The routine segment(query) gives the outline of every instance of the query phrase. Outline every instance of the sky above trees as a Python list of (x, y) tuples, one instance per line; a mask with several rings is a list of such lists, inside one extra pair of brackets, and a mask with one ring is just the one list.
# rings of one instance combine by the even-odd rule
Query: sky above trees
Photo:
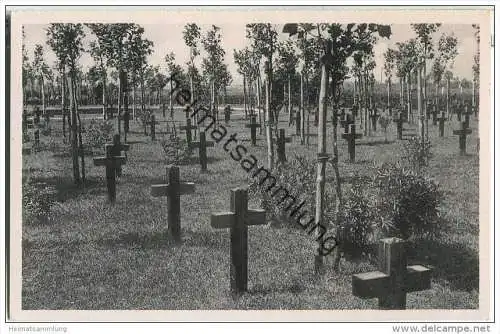
[[(185, 25), (162, 24), (143, 24), (145, 30), (144, 37), (154, 42), (153, 53), (148, 57), (149, 65), (160, 65), (162, 70), (166, 70), (165, 55), (171, 52), (175, 53), (177, 63), (186, 68), (186, 63), (189, 59), (189, 48), (185, 45), (182, 34)], [(458, 38), (458, 55), (455, 60), (453, 70), (455, 76), (472, 80), (472, 69), (474, 49), (473, 27), (469, 24), (457, 25), (443, 24), (435, 34), (433, 40), (437, 41), (442, 33), (453, 34)], [(226, 52), (225, 60), (233, 77), (233, 84), (241, 85), (242, 79), (237, 70), (237, 66), (232, 57), (233, 49), (239, 50), (251, 44), (245, 37), (246, 33), (245, 24), (224, 24), (214, 23), (221, 28), (222, 40), (222, 46)], [(375, 72), (376, 80), (385, 79), (383, 73), (383, 54), (388, 47), (395, 48), (395, 44), (413, 38), (415, 34), (409, 25), (392, 25), (392, 35), (390, 40), (380, 39), (374, 47), (376, 65)], [(51, 67), (56, 59), (54, 54), (46, 44), (46, 29), (48, 25), (37, 24), (33, 25), (25, 25), (25, 43), (31, 62), (34, 49), (36, 43), (44, 45), (45, 60)], [(85, 53), (78, 62), (85, 68), (93, 64), (90, 54)], [(87, 35), (84, 41), (85, 48), (95, 37), (87, 29)], [(199, 25), (202, 29), (203, 37), (209, 29), (211, 25)], [(197, 60), (197, 66), (201, 65), (201, 59), (206, 56), (203, 50), (201, 56)], [(288, 35), (280, 33), (278, 36), (279, 40), (287, 39)], [(277, 31), (282, 32), (282, 25), (277, 25)]]

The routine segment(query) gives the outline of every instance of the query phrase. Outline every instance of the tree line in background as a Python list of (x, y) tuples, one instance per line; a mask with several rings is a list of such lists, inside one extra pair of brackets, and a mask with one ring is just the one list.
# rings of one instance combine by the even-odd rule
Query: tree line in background
[[(290, 36), (285, 41), (278, 41), (277, 26), (269, 23), (246, 24), (246, 37), (250, 42), (248, 47), (233, 51), (233, 59), (242, 78), (244, 111), (245, 116), (258, 114), (259, 121), (264, 123), (267, 148), (267, 167), (271, 170), (276, 167), (274, 141), (278, 135), (278, 118), (281, 111), (286, 113), (290, 124), (295, 120), (294, 105), (299, 112), (301, 124), (301, 145), (305, 142), (305, 120), (312, 115), (318, 128), (316, 195), (315, 202), (315, 222), (323, 222), (326, 167), (328, 163), (333, 167), (335, 183), (335, 195), (332, 200), (335, 210), (333, 226), (339, 226), (343, 202), (338, 149), (338, 117), (343, 106), (354, 106), (358, 110), (365, 135), (369, 128), (368, 119), (377, 104), (390, 112), (395, 108), (405, 112), (409, 120), (418, 122), (420, 142), (425, 145), (427, 124), (424, 116), (432, 100), (437, 105), (446, 104), (446, 113), (450, 112), (450, 90), (454, 87), (462, 90), (472, 85), (472, 107), (478, 106), (479, 68), (479, 25), (473, 25), (477, 44), (472, 70), (473, 82), (453, 77), (453, 62), (457, 54), (458, 41), (454, 35), (442, 34), (436, 44), (431, 38), (439, 29), (441, 24), (411, 24), (416, 37), (390, 48), (384, 53), (385, 94), (376, 94), (375, 63), (373, 47), (380, 38), (389, 39), (392, 33), (390, 25), (367, 24), (330, 24), (286, 23), (281, 32)], [(148, 113), (146, 105), (164, 105), (168, 101), (172, 118), (173, 102), (170, 94), (164, 93), (174, 89), (167, 77), (175, 75), (177, 81), (190, 88), (191, 100), (207, 107), (218, 122), (219, 105), (226, 103), (227, 88), (232, 84), (232, 78), (227, 67), (220, 28), (213, 24), (205, 32), (195, 23), (184, 25), (183, 40), (189, 51), (189, 59), (185, 66), (177, 63), (174, 53), (167, 53), (164, 58), (166, 73), (158, 66), (149, 65), (147, 59), (154, 47), (153, 43), (144, 37), (144, 28), (136, 24), (51, 24), (47, 29), (47, 45), (56, 53), (57, 63), (51, 68), (45, 63), (43, 45), (36, 44), (31, 63), (23, 45), (23, 100), (24, 104), (41, 103), (44, 114), (48, 105), (59, 105), (63, 119), (63, 135), (66, 136), (66, 122), (72, 147), (73, 175), (76, 183), (81, 184), (85, 177), (80, 120), (78, 106), (86, 104), (101, 104), (104, 119), (108, 116), (107, 108), (116, 103), (119, 116), (128, 110), (132, 98), (132, 115)], [(86, 71), (77, 63), (83, 52), (89, 52), (95, 63)], [(323, 260), (320, 245), (315, 258), (315, 268), (321, 272)], [(327, 150), (327, 124), (332, 124), (331, 151)], [(89, 32), (94, 38), (87, 47), (83, 45), (83, 40)], [(351, 94), (346, 94), (347, 79), (353, 83)], [(324, 236), (318, 230), (317, 241), (321, 246)], [(204, 53), (200, 68), (196, 65), (203, 49)], [(117, 117), (118, 134), (121, 130), (120, 117)], [(432, 93), (428, 86), (431, 82), (435, 86)], [(399, 87), (399, 95), (392, 92)], [(341, 257), (337, 253), (336, 264)], [(331, 110), (330, 118), (326, 110)]]

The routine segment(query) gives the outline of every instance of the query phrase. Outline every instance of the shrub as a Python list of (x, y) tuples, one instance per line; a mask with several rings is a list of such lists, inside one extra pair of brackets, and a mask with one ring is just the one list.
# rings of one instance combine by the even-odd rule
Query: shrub
[(442, 197), (442, 193), (439, 189), (438, 184), (431, 179), (412, 170), (391, 165), (387, 165), (378, 170), (378, 174), (374, 180), (379, 190), (379, 205), (380, 215), (392, 222), (388, 226), (384, 226), (384, 232), (388, 235), (398, 235), (406, 239), (410, 237), (417, 237), (435, 236), (439, 231), (439, 207)]
[(375, 200), (367, 193), (366, 183), (361, 184), (359, 181), (354, 183), (350, 189), (346, 193), (343, 205), (340, 211), (339, 224), (337, 231), (337, 241), (342, 252), (350, 258), (358, 258), (364, 255), (371, 253), (371, 246), (374, 233), (378, 225), (379, 216)]
[(55, 201), (55, 197), (56, 191), (54, 187), (42, 182), (33, 182), (29, 179), (23, 183), (23, 221), (28, 222), (32, 222), (39, 221), (48, 214)]
[(103, 149), (105, 144), (112, 141), (113, 130), (113, 126), (111, 121), (101, 120), (91, 120), (83, 133), (83, 139), (86, 144), (91, 148)]
[(167, 137), (163, 137), (160, 142), (161, 145), (165, 154), (166, 164), (170, 164), (181, 165), (188, 163), (189, 159), (193, 153), (193, 149), (188, 145), (186, 140), (179, 138), (176, 134), (171, 134)]
[(432, 153), (431, 151), (432, 145), (430, 141), (426, 140), (422, 143), (421, 139), (417, 137), (413, 137), (405, 143), (403, 147), (404, 151), (403, 158), (415, 171), (420, 172), (421, 168), (428, 166), (428, 162), (432, 157)]

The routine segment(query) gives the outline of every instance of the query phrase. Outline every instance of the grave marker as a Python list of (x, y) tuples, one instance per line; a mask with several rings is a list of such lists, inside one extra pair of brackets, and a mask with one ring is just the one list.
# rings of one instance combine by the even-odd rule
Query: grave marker
[(207, 147), (213, 147), (214, 143), (211, 141), (206, 141), (206, 135), (204, 131), (200, 131), (200, 140), (191, 144), (190, 147), (194, 147), (198, 148), (199, 152), (199, 158), (202, 172), (207, 170), (207, 150), (206, 152)]
[(124, 128), (124, 137), (126, 143), (127, 139), (127, 135), (129, 131), (130, 127), (129, 128), (130, 120), (130, 113), (127, 109), (123, 114)]
[(291, 137), (285, 137), (285, 129), (280, 129), (279, 132), (279, 136), (277, 140), (277, 155), (278, 161), (282, 163), (286, 162), (286, 155), (285, 144), (287, 143), (291, 143), (292, 141)]
[(436, 119), (439, 123), (439, 135), (440, 137), (444, 137), (444, 128), (445, 122), (447, 119), (444, 112), (442, 112), (440, 117), (436, 118)]
[(355, 161), (355, 140), (361, 138), (363, 134), (357, 134), (355, 130), (355, 124), (350, 124), (349, 127), (350, 131), (347, 133), (342, 134), (342, 138), (346, 140), (348, 144), (349, 161), (352, 163), (356, 162)]
[(224, 111), (225, 123), (228, 124), (230, 120), (230, 116), (232, 112), (231, 113), (231, 109), (230, 105), (227, 105), (224, 109)]
[(377, 109), (374, 109), (370, 115), (369, 116), (371, 120), (371, 123), (373, 131), (377, 131), (377, 121), (380, 116), (380, 114), (378, 114)]
[(438, 112), (437, 105), (434, 104), (433, 106), (432, 113), (432, 117), (433, 125), (437, 125), (437, 120), (438, 122), (437, 116)]
[(114, 203), (116, 199), (116, 179), (117, 171), (122, 165), (126, 163), (126, 156), (117, 156), (113, 155), (113, 146), (115, 145), (105, 144), (106, 152), (106, 156), (93, 159), (95, 166), (106, 166), (106, 177), (109, 202)]
[(174, 241), (179, 242), (181, 239), (180, 206), (180, 195), (195, 193), (195, 187), (194, 183), (186, 182), (180, 182), (179, 166), (170, 166), (167, 171), (168, 184), (159, 184), (151, 186), (151, 196), (156, 197), (160, 197), (167, 196), (167, 220), (169, 233), (173, 237)]
[(156, 122), (155, 115), (151, 113), (150, 118), (147, 123), (149, 126), (150, 124), (150, 132), (151, 140), (154, 141), (155, 139), (155, 126), (160, 123), (157, 120)]
[(256, 128), (260, 128), (261, 126), (260, 124), (256, 123), (256, 117), (255, 115), (251, 115), (250, 120), (250, 124), (246, 124), (245, 126), (246, 128), (250, 128), (251, 136), (251, 140), (252, 146), (255, 146), (256, 144)]
[(191, 120), (192, 119), (188, 118), (186, 120), (186, 125), (180, 127), (181, 130), (185, 130), (186, 132), (186, 140), (188, 145), (191, 145), (192, 141), (192, 135), (191, 130), (193, 130), (197, 128), (196, 126), (191, 125)]
[(297, 136), (300, 135), (301, 125), (301, 118), (300, 111), (296, 111), (294, 117), (295, 126), (296, 130), (296, 134)]
[(217, 213), (211, 215), (211, 226), (217, 229), (230, 228), (231, 238), (231, 256), (230, 279), (231, 293), (236, 297), (247, 290), (248, 284), (248, 226), (255, 225), (262, 225), (266, 224), (266, 218), (265, 211), (260, 209), (252, 210), (248, 210), (248, 193), (246, 189), (233, 189), (231, 192), (230, 212)]
[(40, 129), (38, 128), (37, 127), (34, 131), (34, 148), (39, 147), (40, 143)]
[(398, 112), (398, 118), (394, 118), (393, 121), (394, 122), (396, 123), (397, 127), (397, 136), (399, 140), (402, 140), (403, 138), (403, 125), (404, 119), (403, 114), (402, 112)]
[(459, 136), (459, 145), (460, 155), (466, 155), (466, 139), (467, 135), (471, 134), (472, 130), (468, 128), (466, 122), (461, 122), (461, 129), (459, 130), (455, 130), (454, 129), (453, 134)]
[(352, 275), (352, 291), (353, 295), (361, 298), (378, 298), (379, 305), (379, 309), (398, 310), (406, 309), (406, 294), (412, 292), (430, 289), (430, 279), (431, 269), (420, 265), (407, 266), (407, 261), (405, 249), (407, 242), (398, 238), (388, 238), (380, 240), (379, 246), (379, 253), (378, 257), (379, 265), (379, 271)]
[(344, 127), (344, 133), (348, 133), (350, 124), (354, 124), (354, 120), (351, 114), (345, 113), (340, 121), (341, 126)]

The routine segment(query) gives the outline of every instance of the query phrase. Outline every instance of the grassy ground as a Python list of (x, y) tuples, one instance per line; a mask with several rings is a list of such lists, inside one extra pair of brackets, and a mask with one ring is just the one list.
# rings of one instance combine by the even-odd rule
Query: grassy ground
[[(143, 135), (139, 124), (132, 120), (128, 141), (133, 143), (117, 187), (117, 203), (112, 206), (107, 203), (104, 168), (93, 166), (91, 158), (87, 157), (87, 183), (85, 189), (78, 189), (72, 184), (71, 161), (61, 137), (54, 132), (52, 137), (41, 137), (45, 150), (23, 156), (23, 176), (52, 185), (57, 190), (57, 200), (46, 219), (40, 222), (25, 221), (23, 225), (22, 302), (23, 309), (361, 309), (377, 308), (377, 300), (363, 300), (351, 295), (351, 274), (377, 269), (372, 263), (341, 261), (341, 273), (335, 273), (329, 269), (323, 278), (317, 280), (313, 275), (314, 242), (312, 238), (299, 229), (275, 228), (268, 225), (249, 228), (249, 292), (235, 302), (231, 297), (229, 287), (229, 231), (211, 229), (210, 213), (229, 210), (230, 189), (247, 185), (247, 175), (218, 144), (208, 149), (209, 163), (207, 173), (200, 173), (196, 158), (189, 165), (181, 166), (181, 180), (196, 182), (196, 193), (181, 197), (183, 243), (177, 246), (168, 238), (166, 218), (166, 199), (150, 197), (150, 185), (165, 182), (165, 158), (160, 144)], [(478, 307), (479, 266), (478, 253), (479, 157), (476, 149), (477, 120), (472, 118), (473, 135), (467, 141), (468, 156), (458, 156), (458, 138), (450, 133), (459, 126), (456, 121), (446, 123), (446, 138), (437, 138), (437, 126), (430, 126), (434, 157), (430, 162), (429, 172), (440, 184), (446, 196), (440, 211), (448, 223), (445, 235), (442, 239), (417, 245), (414, 249), (412, 262), (434, 266), (431, 290), (408, 294), (407, 308), (449, 309)], [(395, 139), (395, 129), (392, 123), (386, 145), (382, 132), (361, 139), (356, 147), (357, 163), (347, 163), (347, 148), (344, 141), (340, 142), (340, 174), (347, 177), (357, 171), (362, 175), (372, 175), (380, 162), (400, 160), (403, 144)], [(289, 158), (294, 153), (315, 157), (317, 139), (313, 134), (310, 147), (301, 146), (297, 136), (287, 148)], [(237, 133), (239, 138), (250, 138), (241, 115), (235, 115), (228, 130)], [(262, 162), (266, 161), (265, 136), (259, 134), (256, 148), (245, 142), (251, 152)], [(283, 117), (280, 127), (286, 128), (287, 135), (294, 133)], [(181, 121), (185, 114), (178, 112), (175, 116)], [(317, 132), (311, 121), (311, 133)], [(250, 197), (251, 204), (255, 207), (256, 201)], [(163, 120), (159, 111), (156, 119)], [(327, 175), (333, 175), (328, 166)]]

